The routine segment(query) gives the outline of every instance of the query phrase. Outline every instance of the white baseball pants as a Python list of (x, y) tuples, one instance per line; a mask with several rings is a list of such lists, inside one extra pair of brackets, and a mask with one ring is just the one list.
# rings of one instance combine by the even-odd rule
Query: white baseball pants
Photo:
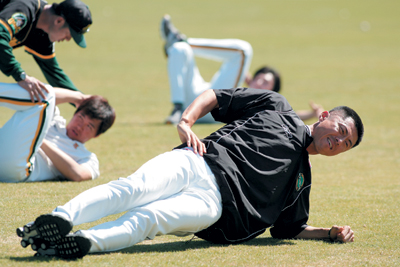
[(186, 235), (195, 233), (206, 228), (216, 222), (220, 217), (222, 212), (221, 197), (214, 175), (202, 157), (189, 150), (180, 149), (161, 154), (146, 163), (134, 173), (126, 178), (122, 178), (104, 185), (97, 186), (82, 193), (63, 206), (58, 207), (52, 212), (71, 220), (76, 225), (97, 220), (106, 216), (123, 212), (127, 212), (115, 221), (107, 222), (96, 226), (88, 230), (81, 230), (80, 234), (90, 239), (92, 243), (90, 253), (117, 250), (131, 246), (146, 239), (152, 239), (156, 236), (169, 234), (178, 235)]
[[(188, 38), (186, 42), (175, 42), (168, 50), (168, 73), (170, 85), (172, 103), (182, 103), (184, 109), (198, 96), (204, 91), (208, 89), (226, 89), (241, 86), (249, 69), (253, 53), (251, 45), (246, 41), (235, 39), (215, 39), (193, 38)], [(205, 82), (200, 73), (195, 61), (195, 56), (223, 63), (220, 68), (214, 75), (210, 82)], [(208, 113), (206, 116), (196, 122), (210, 123), (215, 121)]]
[(44, 92), (46, 96), (46, 100), (41, 103), (38, 102), (32, 103), (28, 92), (17, 84), (0, 83), (0, 106), (9, 108), (16, 111), (10, 119), (0, 129), (0, 182), (22, 182), (26, 180), (30, 173), (35, 155), (40, 147), (46, 134), (52, 120), (55, 106), (55, 95), (52, 87), (47, 86), (49, 93)]

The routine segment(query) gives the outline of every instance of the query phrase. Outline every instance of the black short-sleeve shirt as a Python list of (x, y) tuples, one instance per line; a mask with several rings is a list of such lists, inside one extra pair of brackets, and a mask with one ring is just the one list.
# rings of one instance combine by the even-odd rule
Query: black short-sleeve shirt
[(266, 228), (273, 226), (273, 236), (285, 238), (295, 236), (305, 227), (308, 217), (311, 176), (310, 166), (306, 149), (313, 139), (308, 135), (306, 127), (283, 96), (272, 91), (246, 88), (236, 88), (224, 90), (214, 90), (218, 100), (219, 108), (212, 111), (214, 119), (227, 124), (202, 140), (206, 145), (207, 153), (203, 156), (215, 175), (220, 188), (223, 210), (221, 218), (212, 226), (196, 234), (203, 239), (219, 243), (234, 243), (251, 239), (264, 232)]

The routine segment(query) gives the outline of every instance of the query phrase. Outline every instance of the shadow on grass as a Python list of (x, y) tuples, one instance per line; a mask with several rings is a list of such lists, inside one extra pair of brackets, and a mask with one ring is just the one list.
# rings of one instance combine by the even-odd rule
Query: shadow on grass
[(76, 262), (82, 259), (63, 259), (59, 258), (42, 256), (38, 257), (34, 256), (24, 256), (22, 257), (1, 257), (0, 259), (7, 259), (11, 261), (28, 263), (31, 262), (50, 262), (57, 261), (72, 262)]
[(175, 252), (192, 250), (203, 249), (214, 247), (224, 247), (240, 245), (255, 246), (270, 246), (291, 245), (295, 245), (295, 243), (289, 240), (282, 240), (271, 238), (259, 238), (242, 243), (238, 244), (214, 244), (204, 240), (200, 239), (195, 239), (192, 241), (181, 241), (165, 243), (153, 244), (146, 245), (144, 244), (137, 244), (131, 247), (119, 251), (122, 253), (128, 253), (135, 254), (133, 253), (162, 252)]
[[(152, 253), (157, 252), (163, 253), (164, 252), (177, 252), (200, 249), (204, 249), (214, 247), (220, 247), (237, 246), (235, 245), (228, 245), (214, 244), (204, 240), (200, 239), (193, 239), (195, 240), (183, 241), (169, 242), (165, 243), (151, 244), (137, 244), (128, 248), (117, 251), (116, 252), (126, 254)], [(294, 241), (288, 240), (282, 240), (271, 238), (258, 238), (236, 245), (257, 246), (272, 246), (291, 245), (295, 245)], [(24, 256), (22, 257), (1, 257), (3, 258), (7, 258), (12, 261), (19, 262), (41, 262), (64, 261), (79, 261), (79, 259), (75, 260), (66, 260), (58, 258), (50, 257), (38, 257), (32, 256), (30, 257)], [(93, 255), (111, 254), (115, 252), (109, 252), (105, 253), (97, 253)]]
[[(205, 241), (201, 239), (197, 239), (186, 241), (180, 241), (163, 243), (155, 244), (137, 244), (128, 248), (120, 250), (113, 252), (97, 253), (92, 255), (105, 255), (115, 253), (129, 254), (150, 253), (159, 252), (157, 253), (172, 252), (179, 252), (191, 250), (204, 249), (215, 247), (223, 247), (244, 245), (249, 246), (272, 246), (295, 245), (296, 243), (292, 240), (286, 240), (276, 239), (269, 237), (264, 238), (257, 238), (243, 243), (235, 244), (215, 244)], [(82, 260), (80, 259), (70, 259), (68, 260), (59, 258), (51, 257), (45, 257), (26, 256), (22, 257), (0, 257), (0, 259), (8, 259), (12, 261), (19, 262), (50, 262), (54, 261), (75, 262)], [(313, 240), (313, 242), (327, 242), (332, 244), (336, 244), (329, 241), (321, 240)]]

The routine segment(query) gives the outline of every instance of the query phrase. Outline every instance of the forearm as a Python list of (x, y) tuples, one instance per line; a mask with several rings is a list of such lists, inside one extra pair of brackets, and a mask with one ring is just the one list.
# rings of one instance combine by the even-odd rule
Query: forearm
[(56, 98), (56, 105), (64, 103), (72, 103), (76, 105), (74, 106), (79, 106), (79, 105), (83, 99), (84, 100), (85, 95), (78, 91), (74, 91), (66, 89), (60, 88), (54, 88), (54, 90)]
[(306, 120), (316, 117), (315, 113), (313, 112), (315, 111), (307, 110), (299, 110), (301, 111), (296, 111), (296, 113), (299, 117), (302, 120)]
[(92, 175), (89, 169), (81, 165), (75, 161), (68, 155), (56, 147), (47, 142), (49, 141), (44, 140), (41, 147), (44, 152), (50, 159), (59, 172), (67, 179), (73, 181), (79, 181), (90, 180), (92, 179)]
[(298, 234), (295, 238), (304, 239), (329, 239), (328, 235), (330, 228), (319, 228), (311, 226), (307, 226), (303, 231)]
[(209, 112), (218, 107), (218, 103), (217, 98), (213, 90), (209, 89), (204, 92), (192, 102), (182, 115), (181, 119), (177, 127), (178, 133), (182, 143), (186, 143), (188, 147), (193, 147), (194, 153), (198, 153), (202, 156), (206, 151), (205, 145), (200, 140), (197, 136), (191, 129), (193, 125), (197, 120), (205, 115)]
[(182, 120), (191, 127), (197, 120), (216, 108), (218, 108), (218, 102), (215, 94), (213, 90), (209, 89), (205, 91), (192, 102), (184, 112), (182, 115), (181, 120)]
[(348, 242), (353, 242), (355, 237), (353, 231), (352, 231), (350, 226), (339, 226), (335, 225), (330, 228), (320, 228), (309, 226), (308, 226), (299, 234), (294, 238), (307, 239), (325, 239), (333, 241), (337, 241), (345, 243)]
[(324, 111), (322, 106), (318, 104), (316, 104), (311, 101), (309, 102), (311, 110), (301, 110), (296, 112), (299, 117), (303, 120), (307, 120), (313, 118), (318, 118), (320, 114)]

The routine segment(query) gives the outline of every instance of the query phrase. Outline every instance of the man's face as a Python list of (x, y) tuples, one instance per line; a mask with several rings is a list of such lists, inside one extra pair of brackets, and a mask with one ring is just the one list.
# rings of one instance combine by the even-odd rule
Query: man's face
[(353, 119), (349, 117), (344, 120), (342, 118), (337, 112), (331, 114), (326, 111), (320, 114), (319, 120), (319, 124), (315, 126), (312, 134), (314, 139), (312, 144), (316, 152), (323, 155), (329, 156), (333, 156), (346, 151), (352, 148), (357, 141), (358, 137), (356, 127)]
[(69, 27), (68, 26), (65, 20), (62, 20), (58, 22), (57, 21), (53, 24), (49, 26), (48, 33), (49, 40), (52, 42), (60, 42), (65, 40), (68, 41), (72, 38)]
[(270, 72), (266, 73), (261, 73), (255, 76), (252, 80), (248, 85), (248, 87), (258, 89), (274, 90), (273, 89), (275, 82), (273, 74)]
[(75, 114), (71, 120), (66, 127), (67, 131), (67, 135), (70, 139), (84, 143), (91, 139), (95, 137), (97, 133), (101, 123), (101, 119), (94, 119), (83, 113), (82, 110)]

